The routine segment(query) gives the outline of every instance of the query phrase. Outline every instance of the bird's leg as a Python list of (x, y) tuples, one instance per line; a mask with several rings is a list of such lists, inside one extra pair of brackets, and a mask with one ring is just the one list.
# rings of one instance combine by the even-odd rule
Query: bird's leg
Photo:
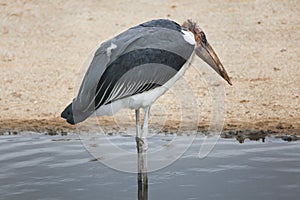
[(143, 149), (145, 152), (148, 148), (147, 138), (148, 132), (148, 125), (150, 110), (150, 106), (149, 106), (145, 108), (144, 111), (144, 119), (142, 133), (141, 138), (143, 141)]
[(143, 128), (141, 131), (140, 118), (140, 112), (138, 108), (136, 111), (136, 138), (138, 157), (138, 199), (148, 199), (148, 187), (147, 166), (147, 154), (146, 149), (147, 151), (147, 146), (146, 139), (148, 131), (148, 123), (149, 113), (150, 107), (145, 109), (145, 114), (143, 126)]
[(141, 131), (140, 116), (140, 110), (138, 109), (135, 110), (136, 116), (136, 137), (140, 137), (141, 135)]
[(146, 151), (148, 148), (147, 140), (148, 128), (148, 122), (149, 118), (150, 106), (146, 108), (145, 107), (144, 112), (145, 112), (144, 117), (143, 127), (141, 131), (140, 117), (140, 113), (139, 109), (136, 109), (136, 137), (137, 149), (138, 153)]
[(150, 106), (144, 109), (145, 114), (144, 115), (144, 120), (142, 129), (141, 131), (140, 118), (140, 113), (139, 109), (136, 109), (136, 137), (137, 149), (138, 153), (143, 152), (145, 152), (148, 148), (147, 140), (148, 128), (149, 115), (150, 111)]
[(140, 116), (140, 110), (138, 109), (135, 110), (136, 116), (136, 138), (137, 152), (140, 153), (142, 149), (142, 143), (143, 141), (141, 139), (141, 131)]

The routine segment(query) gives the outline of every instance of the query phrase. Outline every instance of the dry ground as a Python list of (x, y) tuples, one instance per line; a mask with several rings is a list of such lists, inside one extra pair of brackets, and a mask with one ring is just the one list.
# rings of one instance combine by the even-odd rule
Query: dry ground
[[(88, 54), (103, 41), (132, 26), (151, 19), (162, 18), (169, 18), (180, 23), (189, 18), (196, 20), (204, 30), (210, 43), (216, 51), (232, 79), (233, 86), (228, 85), (220, 79), (199, 59), (195, 58), (192, 66), (178, 83), (154, 105), (151, 117), (152, 128), (167, 131), (177, 130), (181, 126), (185, 129), (194, 129), (196, 124), (200, 130), (206, 130), (210, 122), (215, 126), (220, 126), (224, 120), (225, 129), (257, 129), (300, 134), (300, 17), (300, 4), (298, 0), (228, 0), (220, 1), (216, 0), (198, 1), (193, 0), (139, 1), (53, 1), (49, 2), (29, 0), (24, 1), (0, 1), (0, 132), (30, 130), (54, 132), (59, 131), (78, 130), (59, 118), (60, 113), (75, 95), (80, 69)], [(115, 118), (107, 117), (100, 120), (102, 127), (115, 132), (116, 128), (134, 127), (133, 112), (124, 111)], [(190, 105), (195, 102), (198, 106)]]

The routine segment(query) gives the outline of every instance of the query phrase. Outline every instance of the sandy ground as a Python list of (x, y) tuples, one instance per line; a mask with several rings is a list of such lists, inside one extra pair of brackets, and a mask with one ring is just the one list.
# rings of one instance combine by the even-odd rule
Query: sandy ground
[[(205, 32), (210, 43), (216, 51), (232, 79), (233, 86), (229, 86), (198, 58), (194, 59), (192, 66), (181, 80), (153, 106), (151, 117), (151, 127), (156, 130), (169, 131), (198, 128), (201, 132), (207, 130), (210, 124), (220, 128), (224, 121), (224, 130), (271, 130), (275, 132), (286, 132), (290, 134), (300, 134), (300, 14), (300, 4), (298, 0), (230, 0), (220, 1), (216, 0), (200, 1), (191, 0), (143, 1), (53, 1), (49, 2), (29, 0), (27, 1), (0, 1), (0, 129), (0, 133), (9, 131), (16, 132), (24, 130), (46, 131), (50, 133), (76, 131), (78, 127), (72, 127), (60, 118), (60, 113), (76, 94), (77, 83), (84, 70), (82, 65), (89, 53), (103, 41), (134, 25), (156, 18), (169, 18), (180, 23), (190, 18), (198, 22)], [(134, 129), (133, 111), (123, 111), (115, 117), (100, 118), (101, 127), (111, 132), (125, 130), (129, 127)], [(96, 120), (89, 120), (92, 125)], [(185, 105), (186, 100), (190, 101)]]

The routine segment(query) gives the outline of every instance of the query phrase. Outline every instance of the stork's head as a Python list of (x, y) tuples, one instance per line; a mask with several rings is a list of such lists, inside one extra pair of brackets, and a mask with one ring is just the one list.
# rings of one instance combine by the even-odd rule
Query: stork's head
[(192, 22), (191, 20), (187, 20), (187, 21), (183, 23), (182, 27), (190, 31), (194, 34), (195, 40), (197, 45), (195, 50), (196, 54), (210, 66), (223, 78), (231, 85), (232, 85), (231, 81), (226, 71), (215, 52), (208, 42), (206, 38), (205, 34), (196, 23)]

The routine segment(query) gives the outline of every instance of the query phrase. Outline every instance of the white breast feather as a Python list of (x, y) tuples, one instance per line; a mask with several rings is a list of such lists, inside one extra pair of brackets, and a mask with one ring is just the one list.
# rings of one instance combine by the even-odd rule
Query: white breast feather
[(194, 38), (194, 34), (192, 32), (188, 31), (182, 30), (184, 40), (193, 45), (197, 44), (196, 43)]

